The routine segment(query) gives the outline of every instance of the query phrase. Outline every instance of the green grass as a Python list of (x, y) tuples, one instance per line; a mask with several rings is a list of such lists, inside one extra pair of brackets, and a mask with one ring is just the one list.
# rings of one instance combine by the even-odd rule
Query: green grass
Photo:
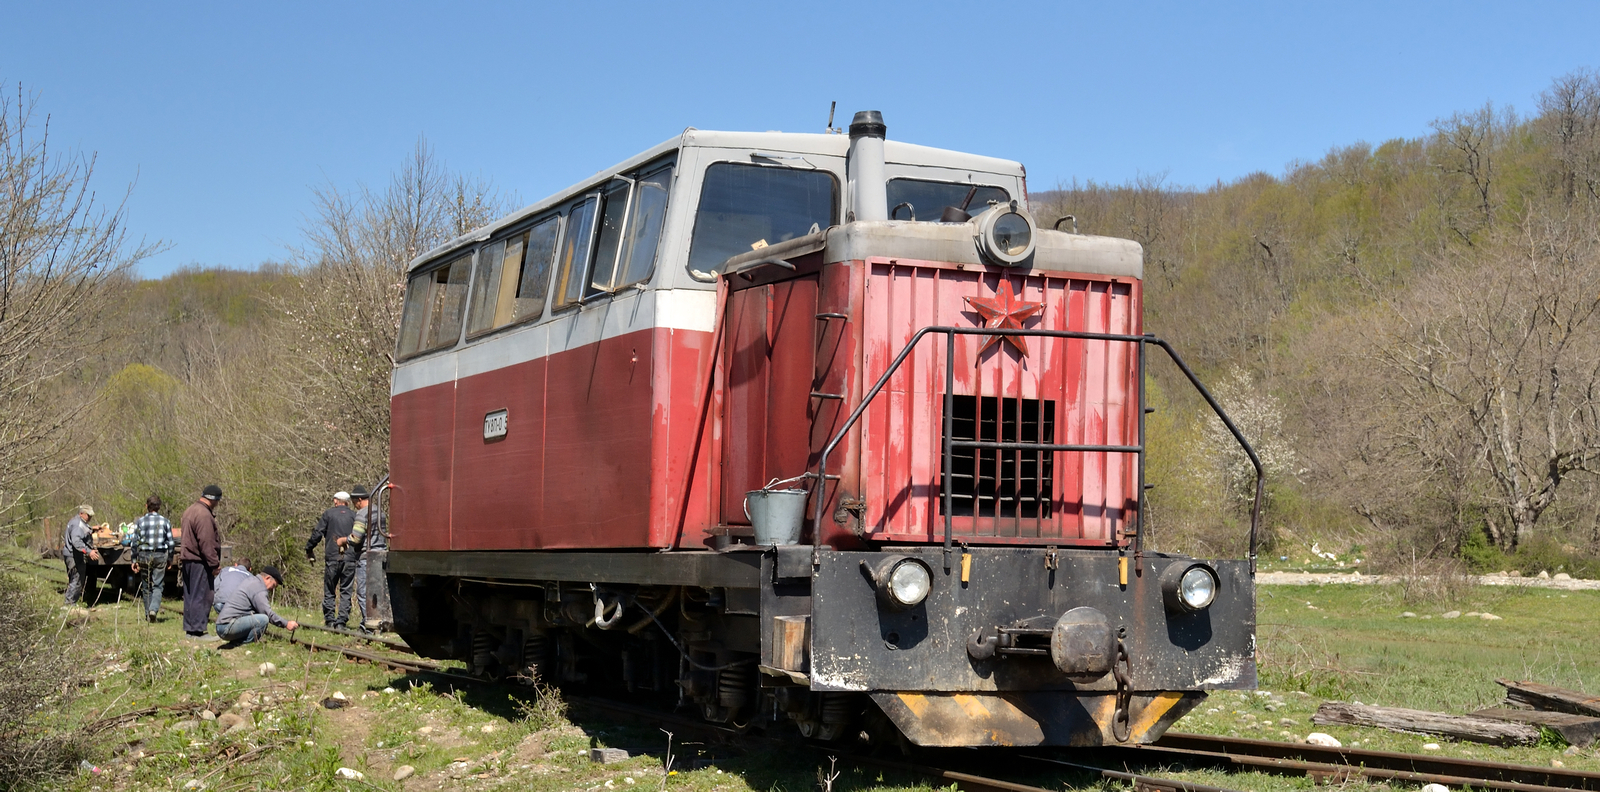
[[(674, 738), (674, 776), (662, 775), (668, 737), (656, 729), (622, 724), (579, 709), (565, 713), (558, 693), (491, 687), (451, 688), (274, 640), (229, 650), (184, 639), (175, 613), (154, 626), (141, 623), (136, 605), (125, 602), (94, 607), (81, 627), (88, 642), (82, 670), (90, 680), (69, 713), (81, 724), (147, 707), (207, 701), (247, 716), (249, 729), (224, 735), (208, 720), (185, 732), (173, 727), (194, 714), (168, 711), (99, 730), (91, 736), (98, 775), (82, 772), (50, 782), (45, 789), (81, 792), (182, 788), (190, 780), (202, 780), (207, 790), (292, 789), (658, 790), (753, 792), (815, 790), (827, 757), (808, 750), (746, 751)], [(1595, 749), (1567, 756), (1559, 744), (1507, 749), (1360, 728), (1312, 726), (1309, 718), (1323, 700), (1339, 700), (1462, 713), (1497, 704), (1503, 695), (1495, 677), (1523, 678), (1589, 692), (1600, 683), (1600, 593), (1478, 587), (1458, 602), (1407, 602), (1398, 586), (1261, 587), (1259, 643), (1263, 692), (1218, 692), (1177, 725), (1176, 730), (1272, 739), (1301, 739), (1314, 730), (1366, 748), (1420, 752), (1425, 742), (1440, 742), (1439, 754), (1542, 765), (1558, 759), (1569, 768), (1600, 771)], [(1244, 790), (1311, 789), (1305, 778), (1151, 769), (1145, 772)], [(925, 781), (841, 763), (833, 790), (929, 790)], [(1038, 770), (1031, 780), (1056, 789), (1121, 789), (1085, 776)], [(601, 766), (586, 759), (590, 746), (623, 747), (634, 757), (621, 763)], [(353, 700), (348, 709), (326, 710), (318, 703), (337, 690)], [(1492, 612), (1503, 619), (1440, 618), (1445, 610)], [(413, 778), (398, 784), (390, 776), (400, 764), (417, 768)], [(361, 782), (335, 778), (340, 766), (364, 772)], [(260, 702), (246, 711), (235, 706), (246, 692)], [(263, 661), (278, 667), (270, 678), (258, 674)], [(286, 609), (286, 617), (316, 616)]]

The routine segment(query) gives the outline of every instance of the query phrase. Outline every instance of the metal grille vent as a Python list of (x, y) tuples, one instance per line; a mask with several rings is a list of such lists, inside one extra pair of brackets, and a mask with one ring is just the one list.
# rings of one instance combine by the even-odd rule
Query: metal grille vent
[[(1046, 519), (1051, 516), (1053, 469), (1053, 451), (1023, 450), (955, 449), (951, 463), (951, 508), (954, 516), (967, 516)], [(1054, 443), (1055, 402), (1051, 400), (964, 396), (952, 397), (952, 439), (1015, 443)]]

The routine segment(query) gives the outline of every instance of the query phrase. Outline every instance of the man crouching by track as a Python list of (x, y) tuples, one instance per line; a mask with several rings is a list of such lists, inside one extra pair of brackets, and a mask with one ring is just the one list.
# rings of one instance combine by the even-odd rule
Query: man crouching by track
[(260, 573), (240, 582), (225, 595), (218, 614), (216, 632), (219, 638), (234, 645), (256, 641), (265, 631), (269, 623), (293, 631), (299, 626), (296, 621), (284, 619), (270, 607), (269, 592), (282, 582), (282, 573), (274, 566), (265, 566)]

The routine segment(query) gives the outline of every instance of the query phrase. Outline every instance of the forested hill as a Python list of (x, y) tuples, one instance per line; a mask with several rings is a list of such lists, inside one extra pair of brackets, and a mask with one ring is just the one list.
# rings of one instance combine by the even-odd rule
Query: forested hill
[[(1600, 547), (1600, 281), (1600, 76), (1582, 72), (1555, 80), (1530, 116), (1488, 106), (1438, 120), (1426, 137), (1338, 147), (1314, 161), (1291, 163), (1281, 176), (1259, 173), (1205, 189), (1182, 188), (1148, 176), (1123, 185), (1073, 185), (1033, 197), (1042, 225), (1071, 213), (1084, 233), (1130, 237), (1146, 247), (1146, 330), (1169, 338), (1229, 399), (1272, 467), (1271, 523), (1280, 538), (1305, 540), (1340, 532), (1407, 557), (1466, 553), (1484, 564), (1498, 563), (1486, 544), (1541, 556), (1594, 554)], [(1168, 371), (1158, 379), (1171, 402), (1150, 441), (1162, 468), (1153, 502), (1158, 534), (1194, 536), (1209, 514), (1239, 512), (1243, 469), (1215, 427), (1194, 419), (1196, 404)]]
[[(1199, 190), (1145, 176), (1121, 185), (1075, 184), (1032, 196), (1041, 226), (1071, 213), (1082, 232), (1133, 238), (1146, 248), (1146, 329), (1173, 342), (1245, 428), (1269, 467), (1268, 538), (1280, 547), (1363, 544), (1373, 562), (1460, 557), (1481, 565), (1528, 564), (1581, 569), (1600, 553), (1600, 194), (1600, 76), (1583, 72), (1555, 80), (1528, 116), (1489, 106), (1441, 119), (1422, 138), (1343, 146), (1274, 175), (1259, 173)], [(126, 520), (152, 490), (179, 504), (213, 480), (227, 491), (222, 515), (231, 537), (252, 560), (300, 564), (297, 544), (333, 489), (374, 481), (386, 465), (388, 377), (404, 262), (439, 241), (497, 216), (516, 201), (450, 173), (421, 145), (385, 188), (315, 191), (303, 245), (288, 264), (249, 272), (196, 269), (148, 282), (112, 277), (94, 320), (118, 327), (49, 386), (52, 397), (80, 411), (50, 436), (68, 448), (23, 480), (0, 481), (16, 525), (87, 500)], [(1152, 367), (1150, 539), (1164, 549), (1233, 554), (1241, 551), (1251, 483), (1249, 464), (1170, 366)]]

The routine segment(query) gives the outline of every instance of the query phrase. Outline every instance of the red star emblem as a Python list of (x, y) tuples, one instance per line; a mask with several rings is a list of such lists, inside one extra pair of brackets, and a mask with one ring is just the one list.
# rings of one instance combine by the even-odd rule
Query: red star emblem
[[(1022, 329), (1022, 323), (1042, 311), (1043, 303), (1022, 302), (1016, 296), (1008, 279), (1002, 278), (993, 298), (965, 298), (972, 309), (978, 313), (982, 320), (982, 326), (995, 329)], [(1011, 344), (1025, 357), (1029, 353), (1024, 336), (990, 336), (978, 352), (980, 356), (991, 346), (1003, 339)]]

